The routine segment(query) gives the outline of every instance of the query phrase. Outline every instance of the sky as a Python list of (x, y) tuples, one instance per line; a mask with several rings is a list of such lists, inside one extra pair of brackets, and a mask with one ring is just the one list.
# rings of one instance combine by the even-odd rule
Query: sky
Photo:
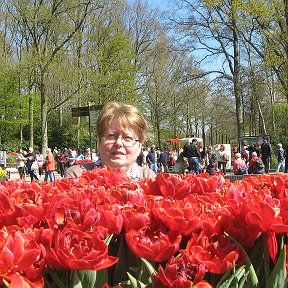
[(152, 5), (156, 7), (158, 6), (159, 8), (163, 8), (163, 9), (169, 5), (167, 3), (169, 2), (166, 0), (148, 0), (148, 2)]
[(154, 6), (159, 6), (161, 8), (162, 5), (163, 7), (163, 2), (165, 1), (161, 0), (149, 0), (148, 2)]

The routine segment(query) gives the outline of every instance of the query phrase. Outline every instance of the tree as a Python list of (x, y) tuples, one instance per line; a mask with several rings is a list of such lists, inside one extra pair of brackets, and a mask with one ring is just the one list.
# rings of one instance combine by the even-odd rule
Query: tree
[[(243, 38), (251, 47), (256, 54), (265, 62), (266, 66), (271, 68), (275, 74), (282, 88), (281, 92), (288, 102), (288, 4), (286, 0), (280, 0), (272, 1), (263, 0), (259, 1), (249, 1), (243, 5), (242, 15), (249, 21), (245, 21), (245, 28), (240, 31)], [(244, 33), (248, 31), (250, 33)]]
[(212, 69), (199, 75), (191, 75), (191, 78), (203, 77), (203, 75), (212, 74), (219, 74), (217, 76), (232, 82), (235, 102), (238, 139), (243, 133), (243, 122), (241, 92), (241, 76), (240, 72), (241, 68), (239, 50), (240, 52), (239, 34), (237, 26), (239, 25), (238, 13), (240, 1), (236, 0), (228, 1), (212, 1), (208, 0), (194, 1), (183, 0), (182, 2), (186, 4), (186, 9), (191, 12), (186, 20), (180, 15), (179, 20), (173, 19), (176, 24), (176, 29), (180, 29), (187, 40), (187, 44), (190, 50), (206, 50), (205, 58), (215, 59), (217, 56), (222, 62), (221, 70), (214, 66)]
[(72, 1), (68, 0), (50, 1), (42, 1), (38, 2), (32, 1), (14, 0), (10, 12), (17, 21), (19, 29), (19, 33), (25, 40), (26, 50), (31, 55), (30, 58), (33, 64), (34, 78), (32, 81), (36, 86), (39, 91), (41, 100), (41, 141), (42, 153), (46, 151), (48, 145), (47, 128), (47, 124), (48, 108), (49, 104), (47, 94), (47, 79), (49, 78), (50, 68), (59, 53), (64, 52), (69, 41), (74, 37), (76, 33), (83, 25), (88, 13), (89, 9), (92, 5), (91, 1)]

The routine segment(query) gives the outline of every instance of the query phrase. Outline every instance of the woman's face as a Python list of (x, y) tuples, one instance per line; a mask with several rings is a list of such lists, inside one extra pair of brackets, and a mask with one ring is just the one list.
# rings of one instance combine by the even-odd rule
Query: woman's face
[[(102, 165), (107, 165), (113, 168), (120, 168), (123, 173), (128, 173), (140, 152), (141, 149), (141, 145), (139, 141), (139, 136), (131, 129), (125, 129), (119, 126), (118, 122), (111, 120), (107, 129), (100, 141), (99, 147), (99, 151)], [(126, 141), (129, 144), (125, 144)]]

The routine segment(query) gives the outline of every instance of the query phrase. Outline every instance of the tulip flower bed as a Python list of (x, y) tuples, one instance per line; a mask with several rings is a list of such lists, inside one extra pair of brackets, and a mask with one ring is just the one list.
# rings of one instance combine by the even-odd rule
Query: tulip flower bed
[(85, 160), (75, 160), (73, 163), (73, 165), (78, 165), (88, 163), (92, 163), (92, 160), (88, 159), (83, 159)]
[(286, 287), (286, 247), (288, 227), (288, 178), (286, 174), (249, 176), (243, 180), (232, 183), (221, 175), (210, 176), (205, 173), (198, 175), (179, 175), (159, 174), (154, 181), (146, 179), (137, 182), (130, 180), (119, 172), (108, 168), (84, 172), (82, 177), (74, 179), (61, 179), (51, 183), (27, 183), (19, 180), (0, 183), (0, 287), (57, 287), (61, 288), (74, 287), (153, 287), (157, 288), (166, 287)]

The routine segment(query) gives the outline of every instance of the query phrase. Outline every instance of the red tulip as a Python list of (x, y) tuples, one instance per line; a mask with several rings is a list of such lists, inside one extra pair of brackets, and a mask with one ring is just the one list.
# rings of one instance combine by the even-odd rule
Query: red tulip
[(15, 207), (12, 199), (9, 195), (7, 191), (4, 191), (7, 189), (2, 189), (3, 191), (0, 191), (0, 228), (4, 227), (2, 226), (7, 226), (17, 224), (15, 214)]
[(53, 234), (42, 234), (47, 239), (43, 239), (43, 243), (50, 244), (46, 247), (47, 253), (47, 264), (52, 268), (67, 268), (79, 270), (100, 270), (114, 265), (118, 260), (117, 258), (108, 256), (108, 248), (105, 242), (99, 238), (98, 234), (94, 232), (83, 232), (74, 228), (70, 228), (68, 224), (61, 232), (57, 231)]
[[(0, 272), (2, 275), (6, 275), (8, 280), (13, 282), (22, 280), (27, 278), (31, 281), (36, 282), (38, 281), (43, 282), (38, 279), (43, 279), (41, 274), (44, 268), (45, 263), (44, 259), (45, 255), (45, 251), (41, 244), (36, 243), (36, 241), (28, 239), (29, 238), (35, 238), (34, 233), (28, 233), (27, 238), (24, 232), (10, 230), (10, 231), (1, 229), (1, 243), (2, 243), (0, 251)], [(19, 275), (18, 279), (13, 276), (15, 274)], [(19, 277), (23, 275), (23, 279)]]
[(160, 192), (159, 194), (164, 196), (165, 197), (170, 197), (174, 199), (182, 199), (186, 196), (191, 193), (190, 183), (184, 179), (183, 180), (183, 176), (176, 175), (162, 174), (158, 174), (156, 178), (155, 183)]
[(125, 236), (127, 244), (132, 252), (137, 256), (145, 259), (150, 261), (161, 262), (166, 261), (172, 257), (179, 249), (179, 246), (182, 238), (179, 234), (172, 232), (168, 232), (163, 228), (155, 224), (138, 230), (131, 230), (126, 233)]
[(201, 207), (195, 205), (188, 202), (178, 200), (174, 201), (169, 199), (160, 199), (155, 205), (152, 211), (156, 219), (161, 221), (168, 229), (175, 232), (186, 236), (198, 230), (201, 224), (200, 220), (200, 216), (202, 213)]
[(95, 225), (100, 226), (107, 228), (109, 234), (118, 234), (121, 232), (123, 224), (123, 218), (121, 212), (118, 205), (103, 205), (101, 208), (99, 205), (99, 211), (98, 209), (99, 214), (99, 218), (96, 220)]
[(288, 225), (285, 225), (279, 213), (280, 205), (279, 201), (276, 199), (271, 200), (273, 201), (268, 201), (257, 195), (249, 195), (249, 198), (246, 198), (245, 201), (247, 203), (245, 216), (247, 223), (256, 230), (262, 232), (288, 233)]
[(145, 227), (145, 226), (149, 225), (150, 221), (150, 211), (147, 207), (137, 206), (136, 208), (126, 207), (124, 207), (122, 211), (125, 231), (134, 230), (138, 230)]
[(229, 239), (223, 235), (219, 236), (207, 237), (202, 231), (199, 235), (193, 234), (191, 238), (188, 242), (186, 248), (184, 252), (187, 256), (191, 264), (192, 263), (201, 263), (205, 265), (208, 272), (218, 274), (224, 273), (228, 270), (235, 264), (239, 257), (239, 248), (235, 243), (231, 243)]
[(165, 269), (159, 266), (157, 275), (152, 275), (153, 282), (155, 287), (160, 288), (192, 288), (190, 287), (212, 288), (212, 285), (205, 281), (203, 281), (206, 271), (204, 265), (200, 263), (196, 264), (189, 263), (188, 259), (184, 254), (179, 257), (173, 258), (166, 264)]

